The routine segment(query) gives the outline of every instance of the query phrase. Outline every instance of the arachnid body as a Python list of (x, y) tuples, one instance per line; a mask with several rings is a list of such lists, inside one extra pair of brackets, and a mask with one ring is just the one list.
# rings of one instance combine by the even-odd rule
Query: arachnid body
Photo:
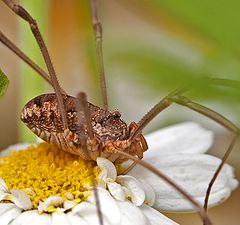
[[(88, 133), (87, 122), (83, 113), (83, 112), (77, 110), (78, 99), (67, 95), (63, 96), (68, 124), (68, 129), (64, 130), (61, 117), (58, 108), (55, 94), (47, 94), (36, 97), (28, 103), (27, 103), (22, 112), (21, 117), (22, 121), (38, 136), (47, 142), (57, 145), (62, 149), (81, 156), (83, 158), (89, 160), (96, 160), (97, 157), (103, 157), (113, 161), (121, 162), (125, 158), (117, 153), (114, 154), (114, 150), (117, 149), (142, 158), (143, 151), (147, 151), (147, 145), (144, 137), (140, 134), (138, 138), (133, 142), (129, 141), (130, 136), (136, 128), (137, 126), (133, 121), (129, 126), (121, 119), (121, 115), (118, 111), (111, 112), (87, 102), (87, 106), (88, 110), (94, 137), (93, 139), (88, 138)], [(83, 144), (86, 140), (86, 149), (84, 149)]]

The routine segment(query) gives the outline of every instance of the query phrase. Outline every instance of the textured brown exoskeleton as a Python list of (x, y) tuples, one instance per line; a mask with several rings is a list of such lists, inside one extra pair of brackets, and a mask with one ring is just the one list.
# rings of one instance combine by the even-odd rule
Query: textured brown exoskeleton
[(87, 102), (93, 135), (92, 140), (88, 135), (88, 131), (87, 122), (83, 112), (78, 110), (79, 100), (71, 96), (65, 95), (63, 97), (68, 123), (68, 129), (64, 129), (62, 122), (62, 118), (57, 105), (58, 105), (55, 94), (45, 94), (35, 98), (25, 105), (21, 115), (22, 121), (38, 136), (47, 142), (54, 144), (66, 151), (79, 155), (83, 158), (89, 160), (96, 160), (96, 158), (100, 156), (108, 159), (114, 162), (123, 160), (125, 157), (114, 152), (116, 149), (122, 151), (135, 155), (142, 159), (143, 155), (143, 151), (147, 150), (147, 144), (144, 138), (141, 134), (133, 141), (129, 140), (137, 126), (133, 121), (129, 126), (121, 119), (121, 115), (118, 111), (112, 112), (106, 110)]
[[(208, 200), (212, 186), (218, 175), (227, 157), (231, 151), (240, 133), (240, 129), (227, 119), (220, 114), (212, 110), (194, 102), (182, 95), (186, 92), (186, 89), (181, 89), (174, 91), (165, 97), (158, 103), (137, 123), (133, 122), (128, 126), (122, 119), (119, 112), (109, 112), (108, 105), (102, 51), (102, 28), (98, 19), (97, 8), (97, 0), (91, 0), (92, 11), (93, 27), (95, 32), (98, 62), (104, 107), (101, 108), (88, 102), (84, 93), (79, 93), (77, 97), (68, 96), (59, 85), (49, 54), (35, 20), (31, 16), (21, 5), (14, 4), (12, 0), (2, 0), (10, 9), (24, 20), (28, 22), (41, 51), (49, 74), (42, 70), (0, 31), (0, 41), (10, 49), (29, 65), (46, 80), (49, 84), (53, 86), (55, 93), (48, 94), (44, 94), (33, 99), (25, 105), (21, 115), (23, 121), (37, 136), (50, 143), (57, 145), (64, 150), (78, 155), (87, 160), (94, 160), (100, 156), (107, 158), (113, 162), (122, 162), (123, 160), (130, 159), (154, 173), (159, 177), (163, 179), (180, 193), (198, 210), (205, 225), (211, 224), (206, 214)], [(204, 210), (192, 197), (176, 184), (159, 171), (148, 164), (140, 160), (143, 158), (143, 152), (147, 150), (147, 144), (141, 132), (158, 114), (173, 103), (177, 103), (204, 115), (215, 121), (231, 131), (235, 135), (218, 168), (210, 183), (206, 194), (205, 201)], [(136, 155), (139, 159), (135, 158)]]

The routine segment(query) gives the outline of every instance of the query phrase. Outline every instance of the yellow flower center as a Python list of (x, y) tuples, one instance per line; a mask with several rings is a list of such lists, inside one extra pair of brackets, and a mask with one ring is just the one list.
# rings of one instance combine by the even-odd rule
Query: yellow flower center
[(66, 152), (52, 145), (46, 143), (42, 143), (36, 146), (31, 146), (24, 150), (17, 152), (13, 152), (10, 156), (0, 158), (0, 176), (6, 183), (9, 189), (22, 190), (28, 195), (33, 204), (34, 209), (38, 206), (40, 201), (44, 201), (50, 196), (57, 195), (61, 197), (65, 200), (70, 199), (74, 199), (76, 203), (83, 201), (87, 198), (91, 189), (96, 182), (100, 171), (95, 162), (88, 162), (77, 156)]

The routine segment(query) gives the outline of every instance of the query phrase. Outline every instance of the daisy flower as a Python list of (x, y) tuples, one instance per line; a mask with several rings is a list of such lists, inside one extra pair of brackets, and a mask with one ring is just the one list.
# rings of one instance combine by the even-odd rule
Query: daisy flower
[[(63, 151), (52, 145), (45, 143), (31, 145), (16, 145), (2, 151), (0, 159), (0, 217), (1, 225), (56, 225), (73, 225), (77, 224), (86, 225), (94, 225), (99, 224), (96, 202), (94, 195), (93, 187), (97, 184), (97, 192), (103, 219), (105, 225), (172, 225), (178, 224), (159, 212), (161, 211), (188, 212), (194, 211), (193, 206), (171, 187), (163, 181), (137, 164), (126, 176), (121, 174), (124, 165), (118, 166), (103, 158), (97, 158), (96, 162), (88, 162), (75, 155)], [(163, 129), (146, 136), (150, 148), (144, 155), (144, 160), (165, 174), (190, 194), (197, 201), (202, 205), (208, 184), (221, 160), (205, 153), (213, 143), (213, 134), (194, 123), (190, 122)], [(223, 168), (214, 185), (209, 200), (209, 207), (215, 206), (226, 200), (239, 183), (234, 177), (233, 170), (227, 163)]]

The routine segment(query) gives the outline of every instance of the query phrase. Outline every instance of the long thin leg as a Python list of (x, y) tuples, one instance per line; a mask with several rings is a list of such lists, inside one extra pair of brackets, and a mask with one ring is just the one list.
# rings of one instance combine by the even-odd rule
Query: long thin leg
[(193, 110), (202, 114), (220, 124), (227, 129), (232, 132), (236, 134), (240, 133), (240, 129), (238, 127), (225, 117), (215, 111), (208, 108), (197, 103), (193, 102), (187, 98), (183, 96), (172, 96), (171, 98), (170, 96), (170, 101), (174, 102), (181, 105), (185, 106)]
[(48, 74), (44, 71), (35, 63), (24, 53), (12, 42), (0, 31), (0, 41), (7, 47), (11, 50), (25, 62), (33, 69), (39, 74), (51, 85), (52, 85), (51, 80)]
[(240, 81), (236, 80), (232, 80), (220, 78), (216, 78), (213, 77), (209, 78), (205, 78), (206, 80), (212, 82), (210, 83), (216, 85), (220, 86), (234, 88), (238, 88), (239, 91), (240, 87)]
[(78, 93), (77, 97), (79, 101), (80, 105), (80, 107), (79, 107), (81, 111), (83, 111), (84, 116), (86, 121), (87, 130), (89, 138), (92, 139), (94, 138), (93, 128), (92, 127), (90, 114), (88, 106), (87, 98), (85, 93), (83, 92), (79, 92), (81, 93)]
[(173, 103), (170, 99), (170, 97), (180, 95), (186, 91), (186, 89), (177, 89), (165, 97), (158, 103), (145, 115), (143, 117), (138, 123), (138, 127), (136, 129), (132, 134), (130, 137), (130, 140), (134, 140), (137, 135), (141, 133), (144, 128), (162, 111), (172, 104)]
[[(92, 0), (91, 3), (92, 19), (93, 27), (95, 34), (96, 46), (97, 54), (98, 68), (100, 77), (101, 89), (103, 101), (103, 105), (105, 109), (108, 109), (108, 100), (107, 96), (106, 83), (104, 65), (103, 60), (102, 41), (102, 26), (98, 18), (98, 1), (96, 0)], [(98, 195), (97, 189), (95, 189), (94, 194), (95, 194), (97, 209), (98, 216), (100, 225), (103, 225), (103, 219), (101, 211), (100, 203)], [(88, 107), (85, 103), (85, 115), (88, 125), (88, 131), (90, 131), (90, 127), (92, 128), (91, 122), (89, 117), (89, 112), (87, 112)], [(93, 139), (93, 133), (89, 138)]]
[(137, 164), (136, 162), (132, 162), (122, 173), (121, 171), (121, 175), (125, 175), (129, 173)]
[(153, 167), (147, 163), (125, 152), (119, 150), (115, 150), (115, 152), (124, 156), (128, 158), (138, 164), (142, 166), (162, 179), (171, 186), (189, 201), (199, 212), (200, 216), (202, 220), (205, 225), (209, 225), (212, 224), (207, 215), (205, 211), (199, 204), (199, 203), (194, 200), (191, 196), (191, 195), (186, 192), (174, 182), (169, 178), (157, 169)]
[[(86, 101), (86, 97), (85, 93), (80, 93), (77, 95), (78, 103), (76, 106), (76, 110), (79, 123), (83, 123), (83, 127), (80, 126), (80, 128), (77, 132), (80, 138), (81, 147), (84, 153), (84, 156), (89, 160), (91, 159), (91, 155), (90, 157), (87, 146), (87, 141), (88, 137), (86, 133), (85, 132), (85, 125), (86, 125), (87, 127), (87, 131), (89, 135), (89, 131), (90, 129), (90, 134), (92, 130), (92, 127), (89, 128), (88, 125), (87, 118), (85, 111), (83, 108), (85, 108)], [(86, 124), (84, 122), (81, 117), (80, 112), (82, 112), (85, 120), (86, 120)]]
[[(88, 137), (87, 136), (86, 136), (85, 140), (81, 140), (82, 146), (85, 153), (90, 157), (89, 154), (87, 147), (87, 140), (89, 136), (90, 140), (93, 140), (94, 138), (93, 128), (92, 127), (90, 114), (88, 106), (87, 98), (85, 93), (83, 92), (81, 92), (77, 94), (77, 98), (79, 102), (78, 109), (77, 111), (82, 111), (86, 122)], [(98, 192), (96, 186), (96, 184), (93, 190), (94, 196), (96, 200), (97, 214), (98, 214), (99, 224), (101, 225), (105, 224), (103, 222), (103, 217), (102, 215), (100, 202)]]
[(102, 26), (99, 20), (98, 15), (98, 0), (91, 0), (92, 19), (93, 27), (95, 34), (96, 45), (97, 51), (97, 56), (99, 75), (100, 75), (101, 89), (103, 101), (104, 108), (107, 109), (108, 109), (108, 100), (107, 96), (106, 83), (104, 65), (103, 59), (102, 42)]
[(78, 134), (80, 139), (81, 147), (83, 151), (84, 157), (83, 155), (84, 159), (90, 160), (91, 158), (88, 151), (87, 146), (87, 138), (84, 132), (85, 131), (80, 131)]
[(187, 98), (181, 95), (184, 91), (185, 90), (180, 91), (178, 90), (176, 91), (171, 93), (160, 101), (157, 105), (156, 105), (142, 118), (138, 124), (139, 125), (137, 129), (135, 131), (130, 138), (130, 140), (134, 141), (134, 138), (139, 134), (140, 134), (146, 125), (162, 111), (168, 107), (173, 103), (176, 103), (182, 105), (191, 109), (199, 113), (204, 115), (209, 118), (220, 124), (227, 129), (235, 134), (236, 136), (231, 143), (222, 160), (222, 162), (217, 169), (209, 184), (209, 186), (207, 190), (205, 198), (204, 209), (207, 210), (207, 205), (211, 189), (227, 158), (231, 152), (233, 148), (236, 143), (236, 141), (240, 134), (240, 129), (234, 124), (229, 120), (220, 114), (213, 110), (194, 102), (193, 102)]
[(46, 46), (38, 27), (37, 23), (36, 22), (28, 12), (21, 6), (16, 4), (11, 0), (2, 0), (10, 9), (24, 20), (28, 22), (30, 26), (32, 32), (35, 38), (43, 56), (44, 60), (49, 72), (54, 90), (55, 91), (59, 107), (60, 112), (62, 117), (63, 127), (65, 131), (68, 127), (68, 123), (66, 115), (66, 113), (64, 105), (63, 97), (61, 93), (61, 89), (52, 63)]
[(94, 196), (96, 200), (97, 212), (99, 220), (99, 224), (102, 225), (104, 225), (103, 218), (101, 210), (101, 208), (98, 192), (96, 186), (93, 191), (94, 192)]
[(214, 174), (213, 177), (210, 182), (208, 188), (206, 192), (206, 194), (204, 202), (204, 208), (206, 212), (208, 208), (208, 202), (210, 195), (212, 187), (220, 172), (223, 166), (231, 152), (237, 141), (239, 137), (239, 135), (238, 135), (234, 137), (231, 142), (227, 150), (224, 155), (220, 164)]
[(171, 93), (167, 96), (164, 98), (157, 104), (142, 118), (138, 124), (138, 127), (132, 135), (131, 134), (130, 140), (133, 140), (147, 125), (150, 122), (161, 112), (168, 107), (173, 103), (176, 103), (182, 105), (202, 114), (211, 119), (222, 125), (224, 127), (230, 131), (236, 134), (240, 133), (240, 129), (228, 119), (217, 112), (213, 110), (194, 102), (193, 102), (186, 97), (179, 95), (181, 93), (177, 91), (172, 93)]

